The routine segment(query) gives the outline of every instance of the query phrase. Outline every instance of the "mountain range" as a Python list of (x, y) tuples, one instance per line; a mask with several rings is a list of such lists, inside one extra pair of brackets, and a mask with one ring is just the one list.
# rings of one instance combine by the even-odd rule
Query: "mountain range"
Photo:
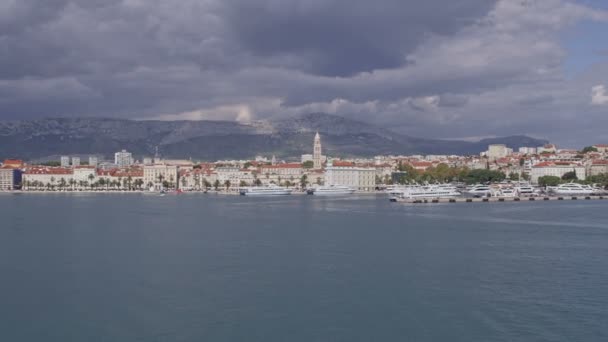
[(302, 154), (311, 153), (314, 134), (318, 131), (321, 135), (325, 154), (332, 156), (359, 156), (421, 154), (476, 154), (487, 149), (487, 145), (501, 143), (515, 149), (524, 146), (541, 146), (548, 141), (522, 136), (512, 136), (480, 140), (475, 142), (418, 138), (400, 134), (371, 124), (322, 113), (312, 113), (293, 118), (272, 121), (258, 121), (250, 123), (241, 123), (229, 121), (141, 121), (101, 118), (49, 118), (15, 121), (0, 121), (0, 158), (11, 158), (16, 157), (28, 160), (37, 160), (59, 155), (80, 155), (95, 154), (111, 157), (115, 151), (126, 149), (137, 157), (152, 156), (157, 146), (162, 156), (166, 158), (189, 158), (207, 160), (252, 158), (257, 155), (275, 155), (282, 158), (296, 158)]

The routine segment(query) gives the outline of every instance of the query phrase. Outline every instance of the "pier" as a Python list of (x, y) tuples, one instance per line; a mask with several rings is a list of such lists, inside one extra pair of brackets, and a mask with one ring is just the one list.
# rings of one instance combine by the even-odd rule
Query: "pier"
[(608, 196), (542, 196), (540, 197), (495, 197), (473, 198), (446, 198), (424, 199), (391, 199), (392, 202), (411, 204), (425, 204), (448, 203), (481, 203), (486, 202), (490, 203), (505, 202), (527, 202), (550, 201), (564, 201), (607, 200)]

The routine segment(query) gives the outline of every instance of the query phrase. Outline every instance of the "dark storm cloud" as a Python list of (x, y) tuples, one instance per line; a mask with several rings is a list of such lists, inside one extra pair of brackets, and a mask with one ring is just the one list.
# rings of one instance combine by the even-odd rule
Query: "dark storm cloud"
[(495, 1), (473, 0), (449, 1), (406, 1), (400, 0), (366, 1), (341, 0), (327, 1), (281, 1), (271, 0), (255, 1), (226, 1), (222, 12), (229, 23), (229, 32), (240, 45), (255, 55), (268, 57), (294, 56), (292, 67), (316, 74), (330, 76), (348, 76), (361, 72), (399, 67), (405, 63), (405, 56), (431, 34), (449, 35), (487, 13)]
[[(501, 128), (500, 120), (514, 118), (495, 109), (515, 104), (522, 113), (531, 108), (541, 122), (557, 108), (590, 104), (590, 87), (608, 83), (597, 71), (585, 82), (565, 82), (560, 69), (565, 55), (559, 44), (558, 31), (582, 19), (607, 19), (608, 15), (566, 0), (538, 0), (533, 3), (505, 0), (375, 0), (25, 0), (0, 0), (0, 118), (29, 118), (47, 116), (106, 116), (140, 118), (222, 118), (232, 120), (238, 117), (269, 118), (311, 111), (325, 111), (394, 127), (407, 122), (414, 133), (437, 132), (458, 127), (455, 120), (460, 120), (463, 131), (474, 126), (465, 122), (490, 122)], [(576, 89), (571, 97), (565, 90)], [(595, 106), (592, 110), (601, 111), (605, 107)]]

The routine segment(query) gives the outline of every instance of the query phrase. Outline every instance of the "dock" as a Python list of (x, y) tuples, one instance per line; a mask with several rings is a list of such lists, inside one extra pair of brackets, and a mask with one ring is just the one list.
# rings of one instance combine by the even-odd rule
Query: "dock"
[(539, 197), (494, 197), (472, 198), (446, 198), (424, 199), (391, 199), (392, 202), (411, 204), (424, 204), (447, 203), (481, 203), (486, 202), (490, 203), (503, 202), (526, 202), (549, 201), (561, 201), (594, 200), (608, 200), (608, 196), (543, 196)]

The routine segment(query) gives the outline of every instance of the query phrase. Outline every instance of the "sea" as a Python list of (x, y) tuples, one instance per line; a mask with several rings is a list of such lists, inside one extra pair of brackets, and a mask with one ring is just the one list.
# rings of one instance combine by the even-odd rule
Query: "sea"
[(408, 205), (389, 202), (386, 196), (375, 195), (329, 198), (296, 195), (277, 198), (255, 198), (209, 194), (157, 195), (129, 194), (1, 194), (0, 199), (0, 341), (20, 342), (61, 341), (256, 341), (265, 342), (368, 341), (608, 341), (608, 201), (566, 201), (507, 203), (459, 203)]

